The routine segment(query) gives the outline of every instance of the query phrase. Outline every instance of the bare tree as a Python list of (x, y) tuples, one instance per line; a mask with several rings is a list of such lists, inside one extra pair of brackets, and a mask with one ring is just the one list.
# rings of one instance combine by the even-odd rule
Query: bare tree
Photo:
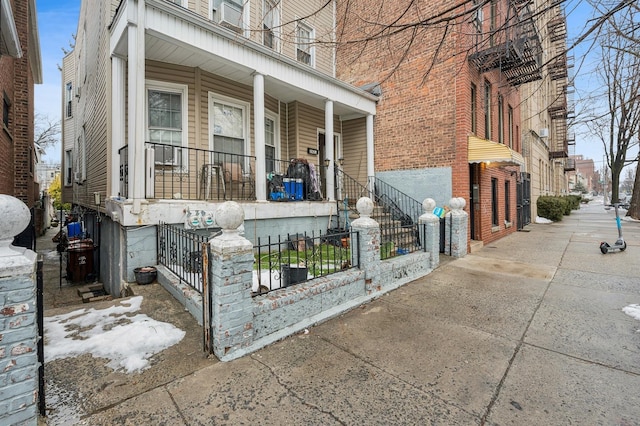
[[(586, 123), (592, 134), (600, 139), (603, 145), (607, 164), (611, 171), (611, 201), (618, 202), (619, 196), (620, 176), (624, 167), (636, 160), (635, 156), (628, 158), (628, 153), (632, 147), (637, 146), (640, 126), (640, 57), (630, 52), (637, 51), (638, 43), (634, 39), (640, 30), (634, 22), (637, 18), (638, 12), (635, 8), (627, 8), (611, 16), (603, 26), (603, 32), (600, 36), (600, 67), (597, 72), (598, 77), (603, 89), (604, 106), (601, 112), (595, 111)], [(629, 37), (619, 37), (620, 28), (625, 28)]]
[(60, 121), (54, 121), (47, 115), (39, 113), (35, 115), (34, 132), (34, 143), (38, 145), (45, 150), (55, 145), (59, 141), (59, 137), (61, 130), (60, 125)]

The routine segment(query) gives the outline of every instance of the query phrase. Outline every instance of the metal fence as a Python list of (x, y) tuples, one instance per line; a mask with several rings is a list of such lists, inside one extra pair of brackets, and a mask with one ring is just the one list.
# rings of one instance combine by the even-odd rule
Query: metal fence
[(351, 247), (358, 247), (359, 241), (359, 232), (343, 231), (343, 232), (290, 234), (276, 237), (258, 238), (257, 244), (254, 248), (255, 261), (254, 265), (252, 295), (256, 296), (312, 279), (325, 276), (359, 266), (358, 250), (352, 251)]
[(203, 273), (207, 273), (203, 269), (203, 251), (208, 249), (209, 236), (200, 235), (176, 225), (160, 223), (157, 228), (157, 248), (158, 264), (163, 265), (177, 276), (180, 280), (201, 293), (203, 292)]
[(395, 256), (404, 255), (418, 251), (427, 250), (420, 237), (420, 226), (423, 230), (423, 235), (426, 231), (426, 224), (421, 225), (416, 224), (403, 225), (399, 224), (394, 226), (381, 227), (381, 235), (380, 256), (381, 260), (385, 260)]

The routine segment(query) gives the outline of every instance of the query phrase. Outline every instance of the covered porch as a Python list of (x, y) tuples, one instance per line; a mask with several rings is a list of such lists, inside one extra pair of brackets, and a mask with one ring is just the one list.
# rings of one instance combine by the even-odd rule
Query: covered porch
[[(334, 201), (336, 197), (335, 173), (325, 173), (338, 164), (365, 183), (373, 174), (373, 122), (377, 97), (275, 52), (170, 2), (150, 0), (136, 2), (128, 0), (122, 2), (111, 26), (111, 175), (108, 191), (114, 200), (131, 205), (130, 214), (143, 217), (142, 223), (148, 223), (149, 215), (140, 215), (144, 206), (157, 201), (193, 200), (216, 203), (226, 200), (249, 201), (280, 201), (284, 191), (298, 201)], [(304, 183), (301, 189), (286, 179), (303, 179)], [(302, 169), (306, 170), (307, 176), (297, 176)]]

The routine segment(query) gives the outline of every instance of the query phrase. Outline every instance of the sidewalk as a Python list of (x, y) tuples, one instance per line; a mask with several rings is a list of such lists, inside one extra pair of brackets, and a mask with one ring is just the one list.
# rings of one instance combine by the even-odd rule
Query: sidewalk
[[(155, 356), (150, 368), (141, 373), (112, 372), (104, 360), (85, 355), (46, 363), (48, 425), (260, 424), (264, 425), (395, 424), (519, 424), (540, 425), (595, 424), (640, 425), (640, 321), (622, 312), (623, 308), (640, 302), (640, 223), (623, 221), (627, 251), (602, 255), (598, 247), (601, 241), (615, 242), (617, 235), (613, 213), (596, 204), (583, 206), (559, 223), (531, 225), (464, 258), (448, 262), (429, 275), (364, 306), (229, 364), (201, 356), (201, 328), (159, 285), (137, 286), (133, 292), (144, 296), (141, 311), (156, 320), (170, 322), (187, 332), (183, 341)], [(90, 306), (67, 306), (55, 276), (55, 287), (45, 294), (46, 317)], [(96, 309), (114, 305), (115, 301), (89, 304)], [(44, 286), (52, 287), (50, 274)]]

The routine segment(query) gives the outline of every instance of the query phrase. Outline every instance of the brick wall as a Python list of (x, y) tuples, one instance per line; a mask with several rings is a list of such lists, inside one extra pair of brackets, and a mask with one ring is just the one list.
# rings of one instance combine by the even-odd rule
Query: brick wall
[[(381, 84), (382, 97), (378, 105), (375, 123), (375, 172), (394, 170), (446, 167), (452, 168), (452, 197), (464, 197), (467, 204), (466, 211), (470, 209), (470, 171), (468, 161), (468, 136), (472, 134), (471, 117), (471, 83), (476, 84), (476, 135), (485, 139), (485, 110), (484, 81), (491, 83), (491, 140), (498, 141), (498, 98), (503, 98), (503, 116), (504, 142), (508, 143), (508, 106), (513, 108), (513, 149), (521, 153), (519, 125), (520, 117), (519, 109), (520, 97), (517, 88), (511, 87), (498, 70), (480, 74), (467, 58), (475, 50), (474, 39), (468, 35), (473, 31), (468, 21), (469, 15), (447, 27), (443, 25), (414, 26), (405, 31), (397, 31), (400, 25), (415, 22), (418, 17), (450, 16), (452, 1), (411, 2), (407, 0), (391, 2), (378, 2), (371, 0), (348, 2), (348, 12), (343, 5), (338, 5), (339, 42), (337, 56), (337, 76), (355, 85), (377, 82)], [(492, 233), (485, 232), (485, 222), (491, 223), (491, 216), (485, 217), (487, 208), (482, 208), (482, 238), (493, 239), (513, 231), (509, 228)], [(472, 6), (471, 2), (458, 1), (463, 5), (454, 12), (459, 13)], [(394, 36), (382, 26), (394, 22)], [(506, 3), (498, 9), (504, 13)], [(488, 176), (482, 176), (483, 185), (488, 177)], [(515, 225), (515, 211), (511, 215)], [(515, 179), (511, 186), (515, 192)], [(371, 33), (381, 36), (371, 38)]]
[(38, 189), (35, 183), (35, 169), (33, 145), (34, 133), (33, 127), (34, 107), (34, 83), (28, 59), (29, 46), (28, 41), (28, 2), (13, 0), (12, 5), (15, 22), (23, 54), (21, 59), (16, 59), (4, 56), (0, 60), (0, 101), (5, 94), (10, 103), (9, 126), (1, 130), (0, 145), (3, 154), (0, 159), (0, 193), (9, 194), (23, 201), (27, 206), (32, 207), (38, 196)]

